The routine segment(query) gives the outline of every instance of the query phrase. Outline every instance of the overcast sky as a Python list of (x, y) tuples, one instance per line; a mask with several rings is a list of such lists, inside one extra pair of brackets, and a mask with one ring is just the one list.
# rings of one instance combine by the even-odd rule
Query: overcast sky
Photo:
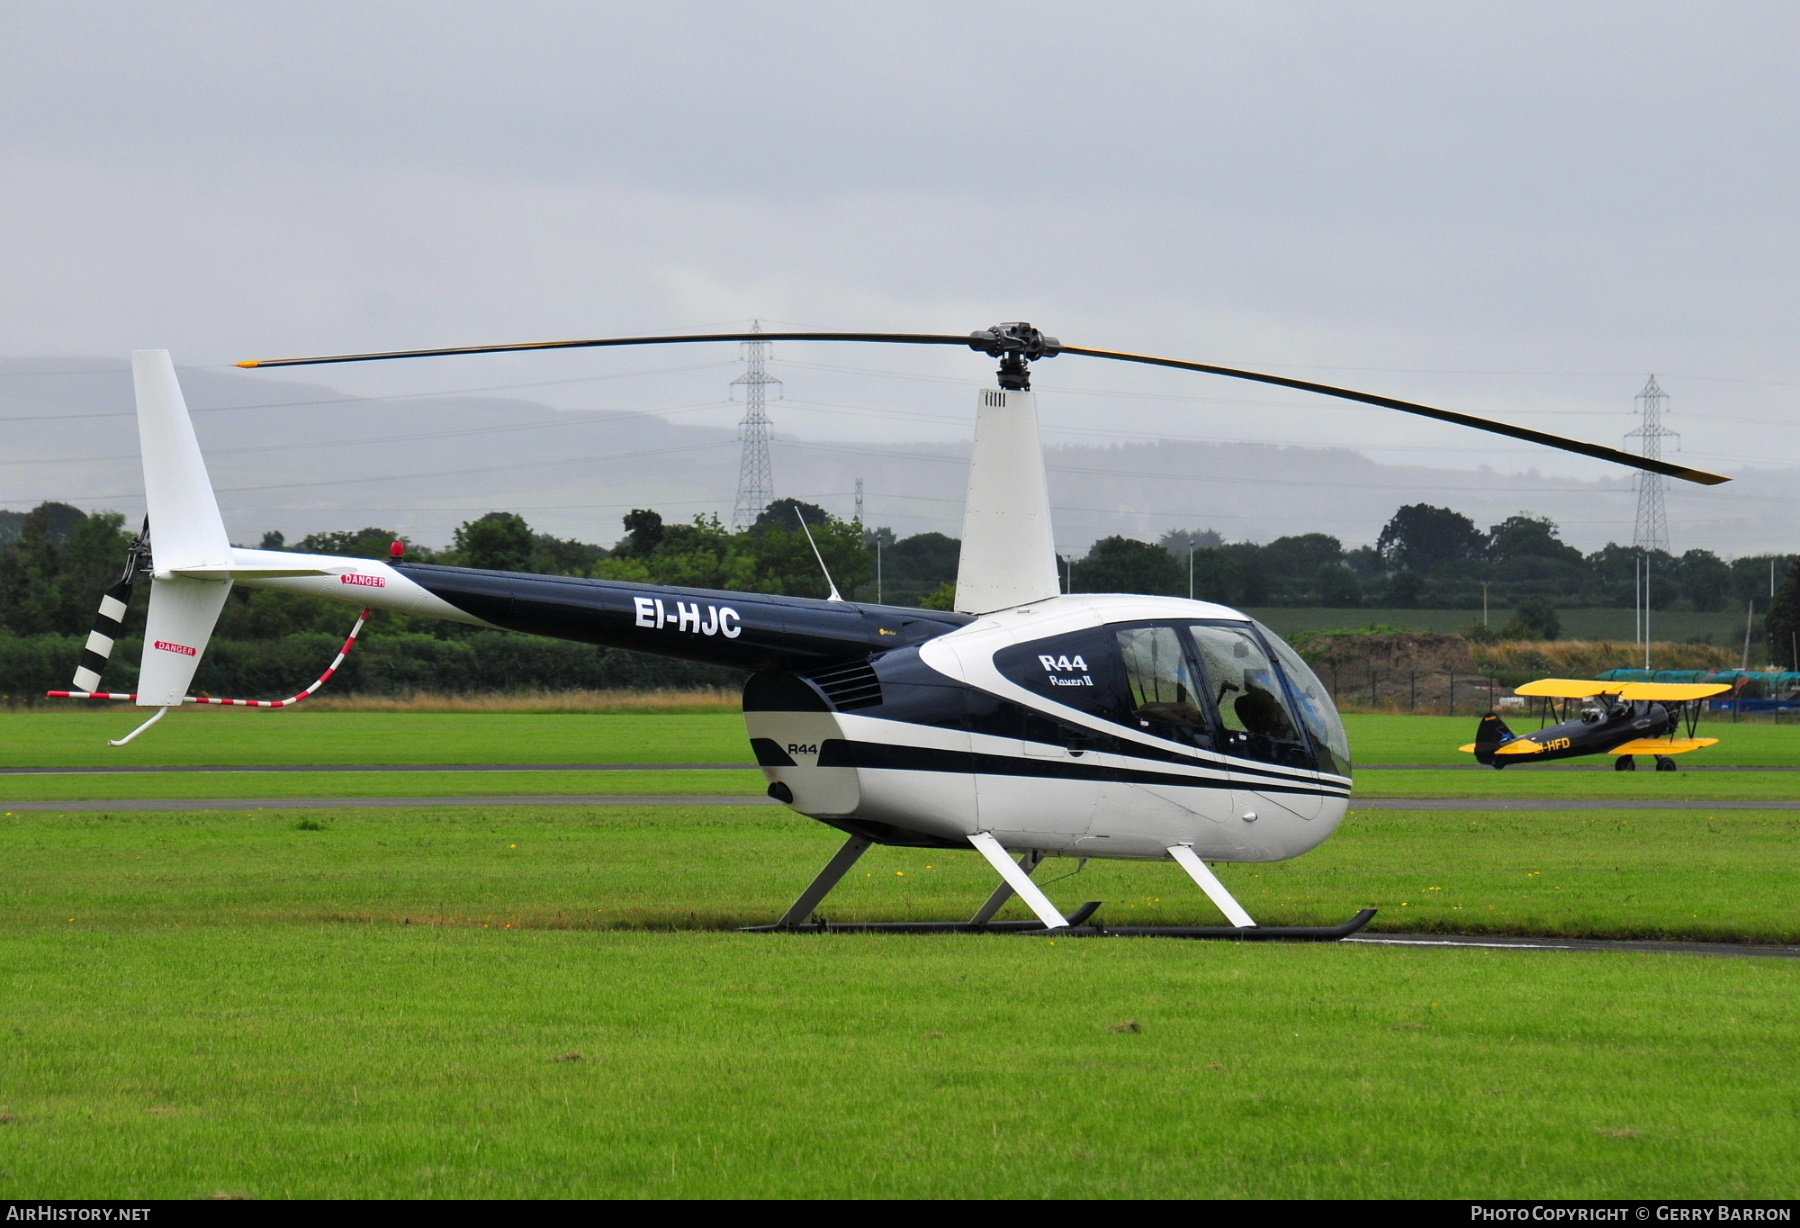
[[(1160, 352), (1335, 381), (1617, 444), (1648, 373), (1668, 387), (1687, 460), (1723, 470), (1799, 466), (1797, 6), (1774, 4), (466, 4), (9, 4), (0, 7), (0, 356), (120, 356), (135, 346), (168, 346), (189, 366), (282, 354), (533, 339), (764, 320), (830, 328), (959, 331), (1024, 317), (1074, 343)], [(1603, 467), (1392, 415), (1194, 377), (1111, 369), (1064, 357), (1039, 373), (1052, 438), (1181, 436), (1359, 445), (1383, 459), (1600, 477)], [(784, 347), (782, 429), (818, 438), (945, 439), (964, 431), (988, 360), (957, 354)], [(443, 360), (310, 373), (354, 392), (445, 391), (680, 365), (697, 370), (533, 392), (566, 407), (650, 408), (722, 400), (727, 352)], [(1700, 508), (1729, 489), (1671, 499), (1673, 519)], [(682, 420), (730, 423), (736, 411), (721, 405)]]

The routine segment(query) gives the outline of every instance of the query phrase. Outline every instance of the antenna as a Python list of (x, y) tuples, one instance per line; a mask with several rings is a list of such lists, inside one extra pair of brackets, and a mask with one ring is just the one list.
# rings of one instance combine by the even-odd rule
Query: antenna
[[(766, 389), (771, 385), (779, 386), (782, 381), (766, 374), (765, 364), (769, 342), (753, 339), (743, 344), (745, 373), (733, 381), (731, 386), (745, 388), (746, 413), (740, 424), (742, 448), (738, 486), (732, 521), (733, 528), (738, 531), (750, 529), (773, 498), (772, 470), (769, 451), (769, 420), (766, 413)], [(760, 321), (753, 321), (751, 333), (761, 334)]]
[(823, 573), (827, 581), (830, 592), (827, 600), (840, 603), (844, 600), (837, 589), (801, 511), (799, 507), (795, 507), (795, 514)]

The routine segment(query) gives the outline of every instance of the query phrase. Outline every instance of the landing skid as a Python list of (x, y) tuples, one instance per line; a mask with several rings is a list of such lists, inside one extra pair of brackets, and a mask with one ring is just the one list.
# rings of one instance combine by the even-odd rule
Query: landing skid
[[(1257, 926), (1189, 846), (1174, 846), (1168, 852), (1235, 925), (1226, 926), (1109, 926), (1098, 922), (1088, 924), (1102, 904), (1091, 900), (1065, 918), (1029, 879), (1042, 860), (1041, 852), (1027, 851), (1015, 865), (988, 833), (977, 833), (970, 841), (1002, 875), (1003, 883), (968, 922), (899, 921), (893, 922), (827, 922), (813, 912), (873, 842), (853, 835), (777, 923), (743, 928), (744, 933), (1013, 934), (1056, 937), (1159, 937), (1195, 940), (1329, 942), (1347, 938), (1365, 927), (1378, 911), (1369, 907), (1339, 926)], [(994, 921), (991, 917), (1016, 893), (1039, 915), (1036, 921)]]
[(1097, 928), (1082, 925), (1101, 907), (1101, 901), (1089, 901), (1068, 918), (1069, 925), (1054, 931), (1047, 930), (1041, 921), (930, 922), (923, 921), (881, 922), (827, 922), (821, 919), (801, 924), (777, 924), (744, 928), (739, 932), (754, 933), (786, 932), (807, 933), (906, 933), (910, 934), (961, 933), (979, 934), (992, 933), (1054, 933), (1058, 936), (1073, 932), (1073, 927), (1084, 926), (1083, 932)]
[(1367, 907), (1349, 921), (1336, 926), (1307, 927), (1259, 926), (1240, 927), (1218, 926), (1109, 926), (1102, 924), (1076, 927), (1073, 923), (1067, 931), (1058, 931), (1056, 936), (1085, 937), (1154, 937), (1199, 940), (1220, 940), (1246, 942), (1332, 942), (1348, 938), (1366, 926), (1379, 910)]
[(739, 932), (762, 933), (1014, 934), (1058, 938), (1138, 937), (1249, 942), (1336, 942), (1352, 936), (1368, 924), (1378, 910), (1367, 908), (1345, 923), (1331, 927), (1231, 926), (1113, 926), (1085, 923), (1102, 906), (1100, 901), (1090, 901), (1070, 915), (1068, 926), (1049, 930), (1040, 921), (964, 922), (888, 922), (832, 923), (821, 920), (801, 925), (769, 925), (745, 928)]

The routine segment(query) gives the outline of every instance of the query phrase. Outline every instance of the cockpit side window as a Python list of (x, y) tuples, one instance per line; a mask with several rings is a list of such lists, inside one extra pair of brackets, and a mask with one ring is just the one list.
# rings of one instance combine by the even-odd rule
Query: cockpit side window
[(1176, 628), (1168, 626), (1121, 628), (1115, 631), (1130, 699), (1132, 721), (1139, 728), (1158, 736), (1204, 746), (1211, 745), (1210, 724), (1195, 676)]
[(1292, 713), (1279, 674), (1258, 639), (1247, 624), (1195, 624), (1189, 627), (1206, 673), (1209, 696), (1218, 710), (1222, 731), (1220, 750), (1250, 758), (1311, 768), (1315, 766), (1310, 749)]

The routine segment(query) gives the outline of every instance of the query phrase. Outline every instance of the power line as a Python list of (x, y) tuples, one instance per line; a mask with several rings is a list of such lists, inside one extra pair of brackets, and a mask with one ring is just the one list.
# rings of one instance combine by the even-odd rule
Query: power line
[[(1634, 545), (1645, 551), (1668, 551), (1668, 532), (1662, 475), (1640, 470), (1636, 480), (1638, 500)], [(1636, 398), (1642, 420), (1640, 426), (1626, 434), (1625, 439), (1639, 438), (1641, 454), (1648, 459), (1661, 459), (1663, 438), (1678, 438), (1678, 434), (1663, 427), (1662, 416), (1667, 407), (1668, 397), (1652, 375)]]
[[(760, 340), (743, 343), (746, 372), (731, 383), (733, 388), (741, 386), (745, 389), (746, 414), (740, 425), (742, 448), (738, 486), (732, 521), (735, 530), (751, 528), (774, 497), (769, 445), (769, 420), (766, 413), (766, 389), (771, 385), (780, 386), (781, 381), (768, 375), (765, 368), (768, 344)], [(753, 321), (751, 332), (762, 332), (759, 321)]]

